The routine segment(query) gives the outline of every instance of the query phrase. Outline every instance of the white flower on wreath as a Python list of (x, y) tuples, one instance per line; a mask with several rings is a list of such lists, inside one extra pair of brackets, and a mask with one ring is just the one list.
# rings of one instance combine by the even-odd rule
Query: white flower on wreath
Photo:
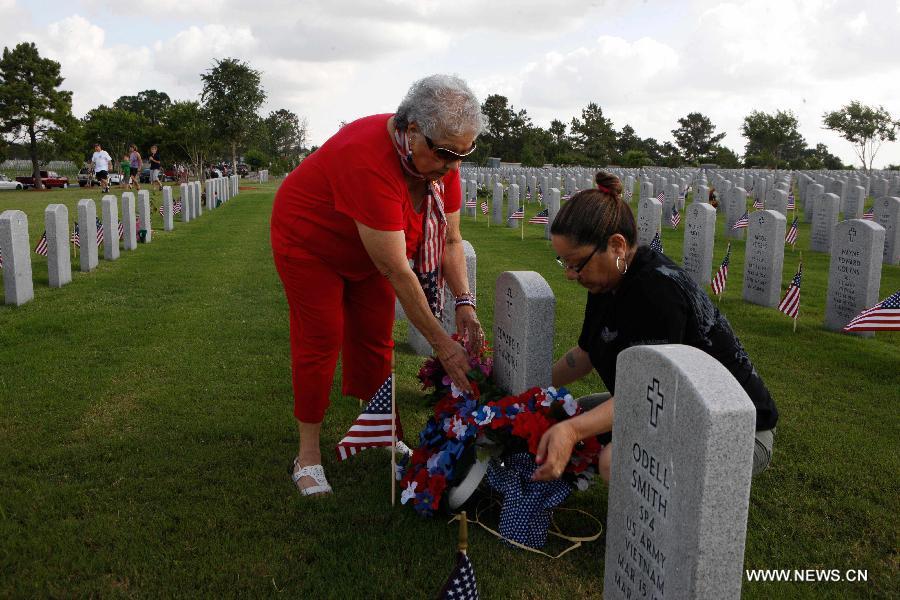
[(462, 420), (455, 416), (452, 427), (453, 434), (454, 433), (459, 440), (464, 436), (466, 432), (468, 427)]
[(483, 408), (484, 416), (482, 419), (475, 417), (476, 424), (480, 426), (484, 426), (490, 424), (497, 413), (490, 407), (486, 406)]
[(401, 504), (406, 504), (410, 500), (415, 498), (416, 496), (415, 490), (418, 482), (413, 481), (408, 484), (406, 488), (402, 493), (401, 498)]
[(457, 398), (458, 398), (464, 393), (461, 389), (457, 387), (455, 383), (451, 382), (451, 391), (452, 397)]
[(563, 407), (565, 411), (569, 416), (573, 416), (576, 412), (578, 406), (576, 401), (571, 394), (567, 394), (563, 400)]

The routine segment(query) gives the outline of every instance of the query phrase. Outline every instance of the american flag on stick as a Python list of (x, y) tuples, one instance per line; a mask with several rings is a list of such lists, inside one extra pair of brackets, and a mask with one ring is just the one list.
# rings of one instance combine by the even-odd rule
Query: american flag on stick
[(96, 242), (98, 247), (103, 243), (104, 239), (104, 227), (102, 223), (98, 217), (96, 220)]
[(488, 203), (486, 200), (481, 202), (481, 211), (483, 215), (487, 215), (488, 211)]
[(71, 241), (74, 245), (76, 247), (80, 248), (80, 240), (79, 227), (77, 221), (74, 225), (73, 234), (72, 232)]
[(900, 331), (900, 291), (897, 291), (874, 306), (863, 311), (853, 319), (842, 329), (846, 332), (865, 331)]
[(717, 271), (711, 283), (712, 291), (718, 296), (724, 291), (728, 273), (728, 268), (730, 260), (730, 242), (727, 247), (726, 254), (720, 267)]
[(182, 210), (182, 205), (181, 201), (176, 201), (173, 205), (173, 214), (181, 214)]
[(778, 307), (779, 311), (787, 315), (793, 319), (797, 319), (800, 299), (800, 291), (802, 275), (802, 262), (801, 262)]
[(656, 197), (656, 198), (659, 202), (664, 203), (666, 199), (666, 195), (664, 191), (661, 191)]
[(458, 551), (456, 564), (439, 595), (437, 600), (479, 600), (479, 596), (475, 576), (474, 569), (470, 560), (464, 551)]
[(509, 219), (523, 219), (524, 217), (524, 206), (520, 207), (513, 213), (509, 216)]
[(549, 220), (549, 209), (545, 208), (530, 219), (528, 221), (529, 224), (548, 224)]
[[(392, 446), (392, 390), (393, 374), (386, 379), (362, 412), (336, 447), (337, 458), (342, 461), (365, 449), (381, 446)], [(396, 422), (396, 438), (400, 440), (403, 436), (398, 416)]]
[(48, 249), (47, 234), (45, 229), (34, 251), (37, 255), (48, 256)]
[(793, 246), (796, 243), (798, 235), (798, 217), (795, 217), (789, 229), (785, 238), (785, 244), (789, 244)]
[(792, 211), (797, 209), (796, 208), (795, 197), (793, 193), (794, 192), (791, 192), (788, 197), (788, 201), (787, 203), (786, 210)]
[(758, 200), (754, 200), (753, 207), (756, 210), (760, 210), (764, 209), (764, 204), (762, 200), (756, 199)]
[(477, 202), (476, 198), (473, 196), (471, 197), (466, 199), (465, 206), (467, 208), (476, 208), (477, 206)]
[(121, 221), (119, 221), (118, 226), (118, 234), (119, 240), (122, 240), (124, 236), (124, 223)]
[(874, 212), (874, 205), (873, 207), (869, 209), (870, 210), (864, 213), (862, 218), (868, 220), (873, 220), (875, 219)]
[(747, 228), (749, 224), (749, 212), (745, 212), (734, 224), (731, 228), (731, 230), (736, 230), (742, 228)]
[(673, 204), (672, 211), (670, 218), (670, 222), (673, 228), (677, 228), (680, 223), (681, 217), (676, 205)]

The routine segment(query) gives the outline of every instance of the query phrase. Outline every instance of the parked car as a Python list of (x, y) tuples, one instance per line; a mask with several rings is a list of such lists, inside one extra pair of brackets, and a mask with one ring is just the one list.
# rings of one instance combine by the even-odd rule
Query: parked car
[[(61, 176), (52, 171), (40, 171), (40, 176), (44, 187), (49, 189), (54, 187), (63, 188), (68, 187), (69, 181), (68, 177)], [(16, 181), (22, 184), (25, 189), (30, 188), (35, 186), (35, 182), (32, 176), (21, 176), (16, 177)]]
[(0, 174), (0, 190), (20, 190), (24, 189), (24, 185), (17, 181), (10, 180), (6, 175)]
[[(100, 185), (100, 181), (95, 177), (92, 171), (88, 168), (82, 168), (77, 175), (78, 182), (80, 187), (86, 187), (89, 183), (91, 187)], [(110, 185), (118, 185), (122, 182), (123, 174), (112, 172), (114, 173), (109, 173), (108, 180)]]

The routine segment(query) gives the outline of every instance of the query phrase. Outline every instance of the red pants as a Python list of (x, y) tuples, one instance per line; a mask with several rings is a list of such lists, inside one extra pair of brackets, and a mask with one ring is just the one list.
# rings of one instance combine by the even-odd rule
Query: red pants
[(294, 401), (294, 414), (299, 421), (306, 423), (321, 423), (329, 403), (329, 397), (339, 351), (342, 355), (343, 379), (342, 393), (367, 400), (371, 398), (390, 373), (395, 294), (393, 288), (378, 271), (362, 279), (351, 280), (317, 257), (309, 255), (300, 258), (274, 254), (275, 264), (284, 286), (290, 310), (290, 331)]

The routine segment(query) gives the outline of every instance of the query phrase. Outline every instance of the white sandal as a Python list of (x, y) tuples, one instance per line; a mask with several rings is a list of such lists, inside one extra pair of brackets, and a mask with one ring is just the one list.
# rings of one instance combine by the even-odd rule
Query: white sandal
[[(304, 467), (299, 467), (299, 457), (294, 459), (292, 471), (292, 480), (302, 496), (308, 496), (320, 494), (329, 494), (333, 491), (325, 476), (324, 470), (321, 464), (312, 465)], [(316, 485), (305, 488), (300, 487), (299, 480), (303, 477), (310, 477), (315, 481)]]

